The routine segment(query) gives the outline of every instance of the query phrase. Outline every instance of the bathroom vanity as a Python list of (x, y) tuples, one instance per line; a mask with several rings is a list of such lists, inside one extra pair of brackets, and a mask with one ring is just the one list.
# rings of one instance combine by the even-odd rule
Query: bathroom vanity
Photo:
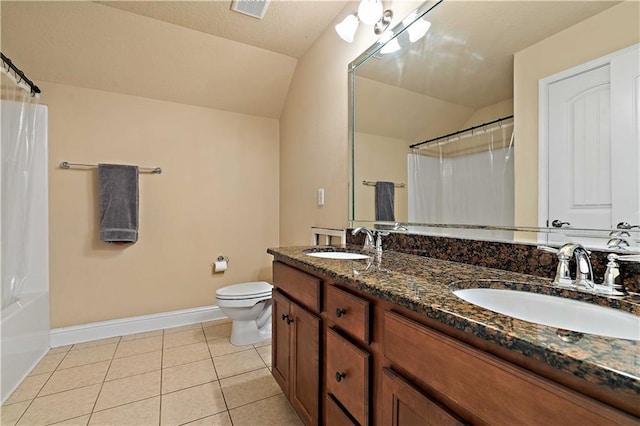
[[(466, 302), (452, 293), (455, 288), (505, 288), (558, 295), (559, 290), (546, 278), (395, 252), (385, 252), (379, 261), (330, 259), (307, 256), (304, 252), (335, 249), (328, 247), (288, 247), (268, 249), (273, 256), (273, 375), (305, 424), (347, 425), (506, 424), (640, 424), (640, 341), (574, 333), (501, 315)], [(614, 302), (617, 309), (640, 315), (640, 302), (637, 297), (625, 297)], [(609, 299), (563, 291), (562, 295), (581, 298), (591, 303), (610, 304)]]

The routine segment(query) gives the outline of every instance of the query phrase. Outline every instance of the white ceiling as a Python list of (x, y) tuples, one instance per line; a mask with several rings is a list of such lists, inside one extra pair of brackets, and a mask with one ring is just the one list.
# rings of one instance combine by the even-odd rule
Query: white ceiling
[(99, 3), (115, 8), (239, 42), (297, 58), (301, 57), (349, 2), (345, 0), (272, 0), (262, 20), (231, 11), (231, 0), (218, 0), (216, 1), (100, 1)]

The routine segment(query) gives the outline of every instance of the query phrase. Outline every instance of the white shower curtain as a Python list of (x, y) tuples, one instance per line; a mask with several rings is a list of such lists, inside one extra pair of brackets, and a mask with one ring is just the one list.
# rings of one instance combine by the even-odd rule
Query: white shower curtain
[(1, 268), (0, 273), (1, 283), (2, 309), (10, 305), (17, 300), (23, 285), (28, 276), (30, 256), (28, 254), (30, 219), (32, 215), (30, 210), (33, 186), (34, 164), (34, 154), (36, 150), (37, 126), (37, 108), (38, 98), (31, 95), (30, 88), (23, 83), (16, 83), (15, 78), (3, 69), (1, 80), (2, 91), (0, 113), (2, 119), (1, 134), (1, 177), (0, 242)]
[(460, 155), (448, 155), (438, 146), (429, 148), (431, 155), (423, 155), (418, 148), (408, 155), (408, 186), (409, 206), (408, 217), (410, 223), (453, 224), (497, 226), (513, 225), (514, 205), (514, 189), (512, 131), (503, 129), (497, 131), (501, 136), (495, 138), (498, 142), (493, 143), (493, 134), (487, 133), (473, 137), (486, 139), (486, 150)]

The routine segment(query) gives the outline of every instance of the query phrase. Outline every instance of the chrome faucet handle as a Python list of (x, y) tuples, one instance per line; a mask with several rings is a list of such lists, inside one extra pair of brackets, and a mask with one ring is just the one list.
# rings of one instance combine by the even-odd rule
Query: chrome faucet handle
[(398, 222), (396, 222), (393, 227), (392, 230), (397, 231), (407, 231), (408, 229), (407, 227), (402, 224)]
[(376, 240), (375, 247), (377, 252), (382, 253), (382, 237), (390, 235), (390, 233), (389, 232), (377, 231), (373, 231), (376, 236)]
[(607, 256), (608, 262), (606, 266), (603, 283), (602, 285), (596, 286), (599, 293), (609, 295), (618, 296), (623, 295), (627, 292), (619, 279), (620, 274), (619, 269), (619, 265), (617, 262), (618, 255), (612, 253)]
[(611, 248), (618, 248), (623, 249), (630, 246), (629, 242), (625, 239), (620, 237), (615, 236), (617, 237), (610, 238), (607, 243), (607, 246)]
[(628, 237), (630, 236), (629, 232), (622, 230), (614, 230), (609, 233), (609, 237), (615, 238), (618, 237)]
[(617, 224), (616, 228), (619, 229), (627, 229), (640, 228), (640, 225), (632, 225), (627, 222), (621, 222)]
[(602, 286), (596, 286), (598, 291), (603, 294), (617, 296), (621, 296), (627, 294), (627, 291), (619, 278), (620, 274), (618, 261), (635, 262), (640, 263), (640, 255), (619, 255), (611, 252), (607, 257), (608, 261), (606, 270), (604, 276), (604, 280)]
[(537, 250), (538, 249), (549, 253), (556, 254), (558, 253), (558, 249), (553, 247), (541, 245), (537, 246)]
[(559, 249), (547, 246), (537, 246), (538, 249), (549, 253), (556, 254), (558, 259), (558, 264), (556, 270), (556, 274), (554, 278), (553, 284), (566, 287), (571, 286), (572, 282), (571, 275), (570, 277), (569, 262), (571, 256), (563, 252)]

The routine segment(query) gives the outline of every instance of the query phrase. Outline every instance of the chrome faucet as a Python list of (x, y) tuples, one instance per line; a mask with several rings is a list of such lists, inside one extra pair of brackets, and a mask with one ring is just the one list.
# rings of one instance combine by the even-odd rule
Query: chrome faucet
[(581, 244), (573, 243), (566, 243), (559, 249), (558, 256), (562, 253), (566, 254), (569, 258), (574, 257), (576, 262), (576, 278), (572, 285), (580, 288), (593, 289), (595, 285), (593, 277), (593, 271), (591, 261), (589, 254), (590, 254)]
[[(579, 289), (594, 290), (595, 286), (593, 278), (593, 271), (589, 253), (581, 244), (573, 243), (567, 243), (558, 249), (544, 246), (538, 246), (541, 250), (557, 254), (558, 260), (558, 264), (555, 277), (553, 283), (563, 287), (575, 287)], [(569, 261), (573, 256), (576, 261), (576, 278), (572, 281), (569, 269)]]
[(365, 239), (363, 247), (364, 250), (373, 250), (377, 248), (374, 241), (374, 232), (363, 226), (356, 228), (352, 230), (352, 235), (356, 235), (361, 232), (365, 234)]
[(365, 234), (365, 241), (363, 246), (363, 250), (375, 250), (377, 255), (379, 256), (383, 253), (382, 244), (382, 237), (389, 235), (389, 233), (380, 231), (371, 230), (365, 227), (360, 227), (353, 229), (352, 234), (354, 236), (361, 232)]

